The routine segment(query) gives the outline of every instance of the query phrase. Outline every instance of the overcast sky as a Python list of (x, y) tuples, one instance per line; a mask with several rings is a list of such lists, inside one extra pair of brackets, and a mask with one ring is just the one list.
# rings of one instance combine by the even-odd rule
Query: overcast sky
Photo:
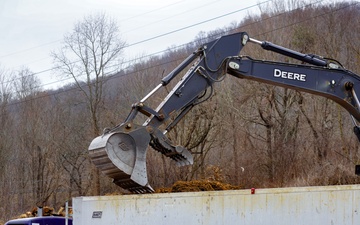
[[(62, 82), (54, 83), (56, 76), (50, 72), (41, 72), (51, 69), (53, 65), (50, 55), (51, 51), (59, 48), (65, 34), (71, 32), (75, 23), (81, 21), (85, 16), (99, 12), (103, 12), (115, 19), (119, 26), (122, 37), (131, 47), (126, 48), (126, 56), (131, 58), (164, 50), (171, 46), (184, 44), (192, 40), (201, 31), (209, 31), (227, 26), (232, 22), (239, 22), (248, 14), (259, 14), (259, 5), (273, 4), (271, 0), (147, 0), (0, 0), (0, 67), (12, 70), (19, 70), (22, 66), (26, 66), (40, 78), (44, 84), (53, 83), (43, 87), (48, 88), (62, 86)], [(143, 43), (131, 45), (139, 42)], [(161, 36), (168, 33), (172, 34)], [(151, 39), (158, 36), (162, 37)], [(141, 42), (148, 39), (152, 40)]]

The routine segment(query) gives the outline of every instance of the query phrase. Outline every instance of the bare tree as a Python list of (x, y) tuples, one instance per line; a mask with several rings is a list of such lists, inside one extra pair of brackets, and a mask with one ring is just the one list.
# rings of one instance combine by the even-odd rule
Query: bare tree
[(14, 86), (16, 92), (16, 96), (18, 99), (22, 99), (33, 94), (38, 91), (40, 91), (40, 81), (29, 68), (25, 67), (23, 67), (16, 73), (15, 77), (12, 82)]
[[(92, 135), (96, 136), (100, 134), (100, 109), (103, 104), (103, 89), (106, 79), (106, 75), (109, 75), (110, 71), (115, 71), (119, 65), (119, 61), (121, 58), (121, 54), (126, 42), (121, 40), (116, 22), (103, 13), (100, 14), (90, 15), (84, 18), (83, 21), (77, 23), (72, 32), (64, 36), (64, 43), (62, 48), (57, 52), (51, 54), (56, 65), (57, 71), (61, 76), (65, 76), (72, 77), (78, 87), (84, 95), (87, 106), (90, 113), (92, 129)], [(100, 185), (98, 171), (94, 169), (95, 181), (95, 185), (94, 194), (100, 194)]]
[[(11, 190), (11, 185), (4, 181), (11, 179), (11, 175), (7, 169), (11, 163), (10, 156), (11, 158), (11, 151), (8, 150), (12, 148), (12, 140), (8, 137), (11, 137), (13, 130), (13, 125), (12, 120), (11, 113), (9, 109), (9, 103), (11, 100), (11, 87), (12, 83), (11, 80), (13, 77), (11, 73), (7, 71), (3, 68), (0, 68), (0, 125), (2, 128), (0, 132), (0, 187), (0, 193), (2, 197), (1, 200), (3, 202), (7, 202), (11, 201), (11, 196), (8, 194)], [(8, 214), (12, 211), (11, 207), (0, 207), (0, 213), (4, 215), (4, 214)]]

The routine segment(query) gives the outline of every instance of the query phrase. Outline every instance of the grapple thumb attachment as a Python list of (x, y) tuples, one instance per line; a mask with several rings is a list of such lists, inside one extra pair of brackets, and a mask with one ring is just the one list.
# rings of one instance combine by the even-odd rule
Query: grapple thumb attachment
[(89, 147), (89, 154), (92, 161), (96, 166), (98, 168), (109, 177), (112, 178), (114, 183), (119, 186), (134, 193), (150, 193), (154, 191), (148, 182), (146, 167), (146, 152), (151, 138), (145, 127), (133, 124), (134, 123), (128, 123), (121, 126), (114, 131), (107, 132), (92, 141)]

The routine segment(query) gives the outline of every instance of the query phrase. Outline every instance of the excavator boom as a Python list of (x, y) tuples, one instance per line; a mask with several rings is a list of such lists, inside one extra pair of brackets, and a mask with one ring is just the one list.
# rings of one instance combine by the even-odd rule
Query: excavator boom
[[(132, 105), (132, 109), (124, 122), (110, 129), (106, 129), (104, 134), (94, 139), (89, 146), (90, 158), (97, 167), (108, 176), (112, 178), (115, 184), (134, 193), (148, 193), (154, 191), (148, 183), (146, 167), (146, 153), (149, 145), (155, 150), (172, 159), (180, 166), (193, 164), (192, 153), (182, 146), (175, 145), (166, 137), (166, 133), (172, 129), (193, 107), (207, 100), (213, 92), (214, 83), (222, 81), (227, 73), (238, 78), (254, 80), (261, 82), (293, 89), (319, 95), (333, 100), (349, 111), (355, 124), (354, 130), (360, 141), (360, 129), (356, 122), (360, 120), (360, 104), (356, 94), (360, 89), (360, 78), (355, 74), (343, 68), (338, 64), (315, 55), (301, 53), (267, 42), (263, 42), (250, 38), (246, 32), (242, 32), (224, 36), (201, 46), (188, 57), (177, 67), (165, 77), (161, 81), (151, 92), (138, 102)], [(302, 65), (260, 60), (255, 60), (249, 57), (239, 55), (240, 51), (249, 42), (259, 44), (263, 49), (275, 52), (301, 61)], [(146, 105), (146, 101), (157, 91), (168, 84), (178, 75), (189, 67), (187, 71), (160, 104), (154, 109)], [(134, 120), (140, 112), (148, 118), (142, 124), (136, 124)], [(167, 126), (162, 128), (165, 122)]]

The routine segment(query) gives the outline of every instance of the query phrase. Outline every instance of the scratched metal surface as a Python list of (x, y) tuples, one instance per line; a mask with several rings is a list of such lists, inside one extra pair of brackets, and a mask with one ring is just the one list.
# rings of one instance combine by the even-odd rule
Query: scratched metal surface
[(240, 225), (253, 224), (304, 224), (309, 225), (314, 224), (340, 224), (345, 225), (360, 224), (360, 185), (346, 185), (342, 186), (308, 187), (262, 189), (256, 189), (253, 195), (249, 189), (243, 190), (207, 192), (151, 194), (139, 195), (79, 197), (73, 199), (74, 225), (117, 225), (121, 224), (132, 225), (179, 225), (208, 225), (235, 224)]

